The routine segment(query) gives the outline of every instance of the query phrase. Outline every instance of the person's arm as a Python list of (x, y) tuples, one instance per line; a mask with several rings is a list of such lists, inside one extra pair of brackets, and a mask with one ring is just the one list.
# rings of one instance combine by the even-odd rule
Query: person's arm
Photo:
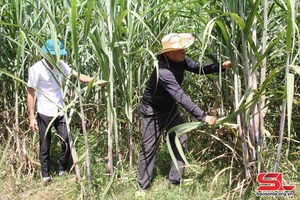
[(38, 131), (38, 127), (34, 112), (34, 101), (35, 93), (35, 89), (31, 87), (28, 87), (27, 99), (27, 103), (29, 112), (30, 126), (30, 127), (34, 132)]
[[(186, 60), (186, 64), (187, 64), (185, 69), (194, 73), (199, 74), (209, 74), (219, 72), (219, 63), (204, 64), (203, 63), (201, 67), (200, 65), (201, 64), (193, 60), (188, 57), (186, 57), (185, 62)], [(223, 61), (221, 65), (222, 71), (224, 71), (231, 68), (231, 62), (232, 61), (228, 60), (224, 62)]]
[(159, 71), (159, 82), (165, 89), (175, 100), (177, 102), (186, 110), (192, 114), (195, 118), (205, 123), (210, 124), (215, 124), (216, 120), (216, 118), (212, 116), (206, 115), (204, 111), (202, 110), (193, 102), (191, 100), (184, 92), (181, 87), (176, 80), (176, 79), (173, 74), (169, 69), (165, 68), (161, 68)]
[(95, 78), (93, 78), (81, 73), (80, 76), (81, 77), (78, 77), (78, 73), (75, 71), (73, 71), (73, 76), (79, 79), (80, 81), (85, 82), (89, 82), (93, 80)]
[[(63, 74), (65, 74), (67, 76), (72, 76), (79, 79), (80, 81), (88, 83), (95, 79), (96, 78), (93, 78), (84, 74), (80, 73), (80, 76), (78, 76), (78, 72), (74, 70), (70, 69), (72, 68), (65, 62), (66, 61), (60, 60), (60, 66)], [(106, 84), (104, 83), (103, 82), (103, 81), (100, 82), (99, 85), (103, 86)], [(95, 82), (98, 82), (98, 80), (95, 80)]]
[[(78, 76), (78, 73), (75, 71), (73, 71), (73, 76), (79, 79), (80, 81), (88, 83), (89, 82), (95, 79), (96, 78), (93, 78), (84, 74), (81, 73), (79, 78)], [(101, 80), (95, 80), (95, 83), (99, 82), (97, 81), (102, 82), (98, 85), (102, 86), (105, 86), (106, 84), (106, 82)]]

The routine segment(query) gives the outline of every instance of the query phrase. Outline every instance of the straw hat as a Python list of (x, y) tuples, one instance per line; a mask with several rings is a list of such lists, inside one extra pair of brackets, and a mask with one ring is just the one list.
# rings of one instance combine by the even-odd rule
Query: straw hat
[(161, 42), (163, 47), (163, 49), (156, 54), (158, 55), (167, 52), (179, 50), (184, 49), (192, 45), (194, 41), (194, 38), (192, 34), (188, 33), (171, 33), (163, 37)]

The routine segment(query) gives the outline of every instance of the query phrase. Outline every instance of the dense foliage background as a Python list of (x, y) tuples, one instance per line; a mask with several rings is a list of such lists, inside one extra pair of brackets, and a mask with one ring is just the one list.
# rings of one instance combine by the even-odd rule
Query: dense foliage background
[[(160, 39), (169, 32), (191, 32), (197, 40), (187, 51), (188, 55), (201, 63), (210, 62), (220, 62), (230, 59), (234, 65), (232, 70), (210, 76), (198, 76), (187, 74), (183, 87), (187, 93), (202, 109), (219, 118), (218, 126), (210, 127), (195, 121), (189, 114), (182, 110), (183, 116), (187, 123), (184, 127), (189, 136), (188, 152), (186, 156), (189, 163), (187, 175), (199, 180), (199, 184), (187, 191), (188, 197), (198, 196), (203, 199), (219, 197), (224, 198), (253, 197), (257, 188), (256, 175), (261, 172), (281, 171), (290, 184), (299, 182), (299, 160), (300, 156), (299, 133), (300, 126), (299, 93), (299, 28), (300, 14), (299, 1), (293, 0), (228, 0), (216, 1), (196, 0), (107, 1), (91, 0), (87, 1), (43, 0), (39, 1), (27, 0), (1, 0), (0, 5), (0, 73), (1, 94), (0, 103), (0, 147), (1, 151), (0, 176), (3, 184), (0, 188), (8, 198), (30, 189), (22, 180), (32, 183), (41, 181), (38, 154), (38, 135), (30, 131), (26, 101), (27, 89), (27, 69), (44, 55), (40, 48), (47, 38), (59, 38), (64, 44), (69, 53), (64, 59), (77, 71), (109, 82), (106, 87), (81, 83), (74, 79), (67, 80), (63, 87), (73, 141), (73, 157), (75, 165), (70, 164), (70, 168), (76, 170), (76, 189), (72, 188), (65, 195), (71, 198), (101, 197), (116, 198), (125, 196), (123, 192), (129, 188), (133, 192), (136, 187), (136, 170), (139, 148), (141, 124), (138, 110), (142, 94), (148, 77), (157, 64), (155, 53), (161, 49)], [(170, 158), (164, 136), (157, 160), (156, 176), (164, 177), (169, 169), (165, 164)], [(54, 172), (59, 148), (58, 138), (53, 136), (52, 149)], [(154, 182), (152, 187), (154, 198), (161, 197), (155, 186), (161, 183)], [(216, 184), (221, 187), (214, 191)]]

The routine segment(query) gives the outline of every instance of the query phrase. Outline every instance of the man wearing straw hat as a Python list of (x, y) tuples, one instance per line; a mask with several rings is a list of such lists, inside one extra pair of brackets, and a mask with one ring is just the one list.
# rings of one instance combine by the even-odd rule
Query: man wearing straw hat
[[(146, 88), (144, 92), (140, 109), (143, 118), (142, 123), (143, 128), (141, 146), (139, 157), (138, 170), (138, 181), (140, 189), (137, 194), (142, 193), (148, 186), (151, 180), (154, 166), (156, 149), (161, 133), (165, 130), (167, 131), (173, 127), (182, 123), (182, 120), (178, 112), (178, 104), (188, 111), (198, 120), (208, 124), (215, 124), (217, 118), (205, 114), (196, 104), (191, 101), (181, 88), (184, 76), (184, 71), (189, 71), (198, 74), (206, 74), (218, 72), (220, 65), (223, 70), (231, 68), (231, 61), (226, 61), (221, 64), (217, 63), (211, 64), (204, 64), (203, 66), (187, 57), (185, 49), (192, 45), (194, 41), (194, 37), (189, 33), (170, 33), (162, 38), (162, 43), (163, 49), (157, 53), (158, 62), (158, 70), (154, 69), (148, 81)], [(177, 149), (175, 143), (176, 131), (170, 134), (170, 143), (178, 164), (180, 170), (178, 171), (172, 162), (168, 178), (171, 185), (178, 185), (183, 182), (182, 177), (184, 166), (184, 162)], [(185, 133), (179, 137), (180, 142), (184, 151), (186, 145), (187, 137)]]
[[(70, 148), (69, 144), (68, 131), (65, 118), (62, 110), (64, 106), (63, 96), (61, 90), (63, 78), (73, 75), (74, 77), (78, 77), (78, 73), (70, 68), (68, 64), (61, 60), (60, 59), (58, 67), (54, 66), (50, 61), (45, 58), (43, 58), (28, 69), (28, 88), (27, 101), (30, 118), (30, 127), (34, 132), (39, 132), (40, 146), (40, 161), (44, 186), (52, 182), (50, 175), (50, 154), (51, 132), (51, 127), (54, 126), (58, 133), (61, 143), (61, 152), (59, 162), (59, 176), (63, 175), (66, 170), (70, 153)], [(48, 39), (42, 49), (47, 54), (53, 56), (53, 61), (55, 61), (56, 63), (57, 55), (62, 56), (67, 55), (67, 53), (62, 42), (58, 40), (56, 46), (53, 39)], [(79, 80), (85, 82), (89, 82), (94, 79), (83, 74), (80, 74)], [(35, 119), (34, 104), (35, 94), (37, 99), (37, 116)], [(58, 52), (54, 51), (56, 47)]]

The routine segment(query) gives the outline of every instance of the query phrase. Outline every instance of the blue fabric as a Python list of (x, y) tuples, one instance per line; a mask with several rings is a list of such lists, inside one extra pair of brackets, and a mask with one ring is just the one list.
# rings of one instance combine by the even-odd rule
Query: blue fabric
[[(55, 47), (54, 42), (52, 39), (48, 39), (45, 43), (45, 44), (46, 45), (42, 46), (42, 50), (46, 53), (48, 54), (50, 52), (51, 55), (56, 55), (55, 51)], [(67, 51), (64, 48), (64, 47), (63, 43), (59, 40), (57, 40), (58, 42), (57, 46), (58, 44), (59, 52), (60, 56), (67, 55)]]

